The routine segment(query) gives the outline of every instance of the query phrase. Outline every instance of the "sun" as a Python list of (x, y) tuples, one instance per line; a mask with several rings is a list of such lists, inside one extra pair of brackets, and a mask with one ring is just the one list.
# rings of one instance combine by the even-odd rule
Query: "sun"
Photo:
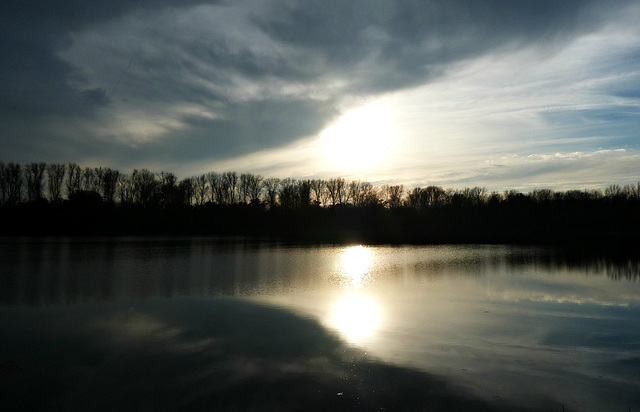
[(374, 167), (385, 160), (393, 147), (394, 134), (389, 119), (388, 110), (381, 104), (373, 104), (354, 109), (346, 113), (322, 132), (320, 137), (325, 154), (334, 167), (345, 170), (360, 170)]

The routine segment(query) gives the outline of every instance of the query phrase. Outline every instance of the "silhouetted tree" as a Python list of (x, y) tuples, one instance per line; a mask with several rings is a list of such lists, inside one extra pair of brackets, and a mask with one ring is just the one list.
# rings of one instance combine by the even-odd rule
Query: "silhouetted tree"
[(326, 203), (328, 194), (326, 188), (326, 182), (321, 179), (314, 179), (309, 181), (309, 182), (313, 197), (313, 204), (320, 206), (324, 206)]
[(225, 195), (224, 186), (222, 182), (222, 175), (214, 172), (208, 172), (206, 175), (207, 182), (209, 187), (209, 197), (210, 202), (214, 203), (223, 204)]
[(510, 189), (512, 190), (506, 190), (504, 193), (503, 197), (505, 202), (513, 204), (521, 204), (527, 201), (527, 199), (525, 195), (516, 190)]
[(10, 163), (5, 166), (4, 172), (7, 190), (6, 204), (11, 205), (16, 205), (22, 201), (23, 179), (23, 173), (21, 165), (16, 163)]
[(441, 207), (448, 203), (452, 202), (457, 197), (463, 204), (466, 197), (465, 192), (451, 194), (446, 190), (438, 186), (428, 186), (424, 188), (414, 188), (409, 192), (406, 200), (407, 206), (415, 209), (436, 208)]
[(195, 185), (194, 178), (187, 178), (180, 181), (178, 185), (178, 189), (180, 204), (183, 206), (189, 206), (193, 203), (193, 199), (195, 194)]
[(504, 199), (501, 193), (500, 193), (496, 191), (492, 191), (487, 200), (487, 204), (493, 207), (501, 203)]
[(309, 181), (305, 180), (299, 181), (289, 178), (285, 178), (280, 181), (280, 185), (279, 196), (280, 204), (283, 208), (294, 209), (294, 208), (307, 207), (310, 205), (310, 193), (311, 193)]
[(16, 202), (12, 195), (12, 189), (11, 185), (12, 177), (12, 169), (16, 166), (12, 163), (6, 165), (0, 161), (0, 205), (16, 204)]
[(610, 199), (618, 200), (624, 197), (625, 197), (625, 193), (624, 189), (620, 186), (616, 184), (614, 184), (609, 186), (605, 189), (604, 196)]
[(424, 197), (422, 188), (416, 187), (411, 190), (408, 194), (406, 202), (408, 207), (416, 209), (421, 209), (425, 207), (425, 205), (423, 202)]
[(245, 204), (247, 203), (251, 203), (255, 204), (260, 202), (260, 196), (262, 189), (262, 182), (263, 178), (259, 175), (257, 175), (250, 173), (244, 173), (240, 175), (239, 184), (239, 197), (241, 202)]
[(46, 165), (44, 162), (34, 163), (36, 162), (25, 165), (25, 177), (27, 185), (27, 195), (28, 201), (33, 202), (43, 199), (44, 183), (44, 176)]
[(82, 190), (82, 170), (80, 166), (74, 163), (69, 163), (67, 167), (67, 179), (66, 183), (67, 193), (68, 196), (75, 192)]
[(446, 204), (448, 200), (449, 195), (446, 190), (438, 186), (427, 186), (424, 190), (424, 201), (426, 206), (431, 207), (440, 207)]
[(311, 188), (309, 180), (303, 180), (298, 182), (297, 186), (298, 194), (298, 207), (306, 207), (310, 206), (311, 202)]
[(383, 199), (386, 205), (391, 208), (396, 208), (401, 207), (403, 202), (404, 186), (402, 185), (386, 185), (382, 187), (382, 193)]
[(279, 196), (280, 205), (284, 208), (292, 209), (298, 206), (299, 202), (299, 198), (298, 185), (296, 180), (291, 178), (285, 178), (280, 181)]
[(260, 198), (262, 190), (262, 186), (263, 176), (257, 175), (251, 173), (241, 174), (241, 183), (244, 201), (246, 203), (247, 201), (253, 204), (257, 204), (260, 202)]
[(164, 208), (169, 207), (182, 205), (182, 201), (179, 196), (177, 184), (177, 178), (174, 173), (168, 172), (163, 172), (158, 173), (159, 195), (159, 202), (160, 206)]
[(135, 202), (144, 207), (150, 206), (158, 190), (159, 186), (155, 174), (146, 169), (139, 170), (135, 169), (132, 175), (133, 190)]
[(640, 200), (640, 182), (636, 183), (638, 184), (631, 184), (624, 187), (628, 187), (628, 194), (630, 198), (637, 201)]
[(485, 202), (486, 192), (486, 188), (474, 187), (472, 188), (466, 188), (459, 190), (455, 191), (451, 199), (452, 204), (459, 206), (479, 206)]
[[(405, 193), (402, 185), (375, 187), (370, 182), (354, 181), (347, 183), (343, 178), (305, 180), (264, 178), (251, 173), (226, 172), (222, 174), (212, 172), (179, 181), (174, 174), (166, 172), (155, 174), (145, 169), (135, 170), (129, 175), (107, 168), (82, 168), (72, 162), (67, 165), (32, 163), (24, 166), (0, 163), (0, 201), (6, 221), (24, 221), (24, 216), (36, 209), (46, 211), (47, 204), (21, 206), (19, 202), (43, 199), (45, 183), (52, 203), (61, 200), (65, 174), (69, 201), (52, 207), (56, 216), (79, 216), (68, 220), (85, 229), (88, 219), (96, 219), (95, 233), (117, 233), (121, 230), (144, 233), (166, 227), (168, 232), (238, 234), (293, 236), (333, 241), (337, 239), (371, 239), (378, 241), (441, 242), (507, 242), (580, 241), (584, 239), (621, 239), (627, 242), (640, 232), (640, 184), (611, 185), (604, 190), (570, 190), (566, 192), (538, 189), (525, 194), (515, 190), (487, 193), (484, 188), (444, 189), (438, 186), (416, 187)], [(260, 200), (275, 212), (259, 213), (253, 208), (234, 206), (239, 203), (260, 204)], [(31, 227), (42, 226), (59, 230), (56, 224), (33, 223)], [(209, 201), (219, 205), (212, 208), (195, 208)], [(104, 207), (103, 202), (120, 202), (120, 207)], [(342, 206), (326, 212), (316, 210), (320, 207)], [(369, 207), (382, 204), (397, 210)], [(137, 224), (118, 226), (120, 221)], [(162, 208), (149, 210), (154, 205)]]
[(224, 172), (221, 177), (221, 181), (223, 192), (223, 204), (233, 204), (238, 201), (237, 197), (238, 187), (238, 176), (236, 172)]
[(204, 174), (191, 178), (192, 182), (195, 200), (197, 205), (203, 205), (206, 201), (208, 196), (209, 188), (207, 185), (207, 178), (205, 174)]
[(548, 189), (536, 189), (531, 192), (530, 197), (537, 203), (548, 203), (552, 201), (554, 197), (554, 193), (552, 190)]
[(109, 168), (97, 168), (94, 170), (98, 187), (98, 191), (104, 201), (111, 204), (115, 202), (116, 193), (118, 186), (118, 181), (120, 178), (120, 172), (116, 170)]
[(248, 203), (250, 198), (249, 194), (249, 190), (248, 188), (249, 184), (248, 182), (250, 178), (250, 174), (248, 173), (241, 173), (239, 179), (239, 198), (241, 203), (246, 204)]
[(331, 201), (331, 205), (333, 206), (344, 203), (347, 197), (347, 186), (346, 181), (342, 178), (334, 178), (327, 181), (327, 189), (329, 193), (329, 197)]
[(266, 193), (266, 200), (268, 205), (271, 210), (276, 206), (278, 194), (280, 190), (280, 178), (268, 178), (263, 181), (263, 185), (265, 189)]
[(47, 176), (47, 183), (49, 195), (49, 200), (52, 202), (59, 202), (62, 198), (62, 189), (64, 182), (66, 168), (65, 164), (50, 164), (46, 166)]
[(585, 192), (590, 200), (595, 200), (602, 199), (603, 195), (602, 191), (595, 189), (591, 189), (593, 190), (586, 190)]
[(362, 207), (375, 205), (379, 203), (379, 197), (377, 192), (370, 182), (352, 181), (349, 185), (349, 196), (354, 206), (358, 207)]
[(571, 203), (581, 203), (588, 200), (598, 199), (602, 197), (602, 193), (598, 191), (578, 190), (570, 190), (560, 194), (560, 196), (563, 201)]
[(8, 196), (8, 183), (5, 176), (5, 167), (6, 169), (4, 162), (0, 161), (0, 206), (4, 206), (7, 202)]
[(135, 201), (135, 191), (134, 187), (133, 176), (128, 174), (121, 174), (117, 184), (116, 191), (116, 195), (119, 200), (121, 204), (128, 205), (132, 205)]
[(82, 173), (82, 190), (88, 192), (94, 192), (99, 193), (100, 187), (97, 174), (97, 168), (85, 167)]
[(352, 202), (355, 206), (357, 200), (356, 200), (360, 195), (361, 182), (359, 181), (352, 181), (348, 183), (347, 188), (347, 196), (346, 203)]

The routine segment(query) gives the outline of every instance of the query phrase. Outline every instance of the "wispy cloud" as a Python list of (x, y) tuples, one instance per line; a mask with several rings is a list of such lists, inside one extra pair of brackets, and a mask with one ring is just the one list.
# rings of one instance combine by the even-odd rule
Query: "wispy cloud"
[[(633, 0), (606, 5), (596, 1), (579, 1), (520, 3), (501, 1), (327, 1), (320, 3), (268, 0), (174, 2), (170, 0), (93, 2), (91, 7), (75, 0), (30, 6), (11, 0), (0, 20), (0, 47), (3, 51), (0, 119), (3, 123), (0, 145), (6, 161), (62, 161), (93, 162), (124, 168), (157, 166), (192, 173), (222, 168), (243, 169), (247, 163), (268, 175), (327, 176), (343, 172), (322, 160), (315, 139), (344, 113), (373, 101), (387, 104), (398, 151), (377, 169), (350, 173), (355, 177), (383, 181), (405, 179), (410, 182), (436, 180), (447, 164), (451, 175), (469, 173), (499, 156), (579, 152), (624, 148), (632, 154), (637, 148), (640, 44), (637, 23), (640, 11)], [(306, 168), (295, 161), (282, 161), (291, 155), (305, 160)]]

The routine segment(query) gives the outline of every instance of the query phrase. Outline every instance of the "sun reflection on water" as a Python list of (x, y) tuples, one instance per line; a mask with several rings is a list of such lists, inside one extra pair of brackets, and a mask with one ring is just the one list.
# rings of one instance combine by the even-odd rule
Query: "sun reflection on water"
[(340, 262), (340, 276), (339, 283), (350, 288), (358, 289), (363, 287), (367, 281), (370, 274), (372, 263), (372, 253), (370, 249), (362, 246), (353, 246), (343, 250)]
[(347, 296), (337, 302), (334, 306), (330, 321), (331, 326), (344, 336), (350, 343), (357, 344), (363, 344), (365, 340), (373, 337), (380, 324), (380, 309), (377, 303), (369, 297), (359, 294)]
[(340, 257), (337, 278), (340, 286), (346, 289), (345, 294), (335, 303), (331, 313), (329, 323), (352, 344), (363, 344), (365, 339), (371, 339), (380, 325), (380, 307), (371, 297), (366, 294), (363, 289), (371, 280), (371, 274), (373, 263), (373, 253), (371, 249), (363, 246), (353, 246), (344, 249)]

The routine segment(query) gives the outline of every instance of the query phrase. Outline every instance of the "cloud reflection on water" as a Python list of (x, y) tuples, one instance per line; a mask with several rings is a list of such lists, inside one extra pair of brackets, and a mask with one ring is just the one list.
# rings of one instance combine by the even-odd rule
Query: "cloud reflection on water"
[[(637, 365), (640, 335), (635, 325), (640, 314), (639, 260), (635, 257), (612, 259), (590, 255), (571, 256), (536, 248), (493, 246), (414, 246), (399, 247), (289, 246), (273, 244), (223, 243), (205, 239), (180, 240), (65, 242), (42, 242), (6, 243), (0, 254), (0, 294), (4, 305), (39, 305), (111, 300), (118, 302), (150, 300), (168, 301), (184, 295), (239, 296), (295, 312), (297, 316), (315, 320), (351, 346), (357, 346), (383, 361), (444, 375), (478, 395), (509, 397), (523, 405), (526, 395), (566, 402), (574, 401), (581, 411), (639, 401), (640, 386), (630, 366)], [(160, 323), (138, 316), (129, 318), (125, 336), (162, 331), (181, 334), (181, 322)], [(117, 316), (108, 326), (116, 327), (123, 322)], [(204, 336), (194, 342), (208, 342)], [(248, 340), (256, 333), (249, 331)]]
[[(244, 299), (218, 298), (177, 298), (65, 306), (56, 309), (13, 307), (0, 311), (0, 326), (6, 335), (0, 343), (4, 365), (12, 365), (12, 373), (0, 373), (0, 384), (5, 392), (2, 405), (6, 410), (131, 411), (149, 410), (158, 411), (191, 410), (316, 411), (425, 410), (464, 410), (495, 411), (497, 407), (476, 398), (440, 377), (365, 358), (362, 352), (347, 347), (313, 320), (296, 315), (290, 311), (256, 304)], [(514, 410), (506, 404), (498, 410)]]

